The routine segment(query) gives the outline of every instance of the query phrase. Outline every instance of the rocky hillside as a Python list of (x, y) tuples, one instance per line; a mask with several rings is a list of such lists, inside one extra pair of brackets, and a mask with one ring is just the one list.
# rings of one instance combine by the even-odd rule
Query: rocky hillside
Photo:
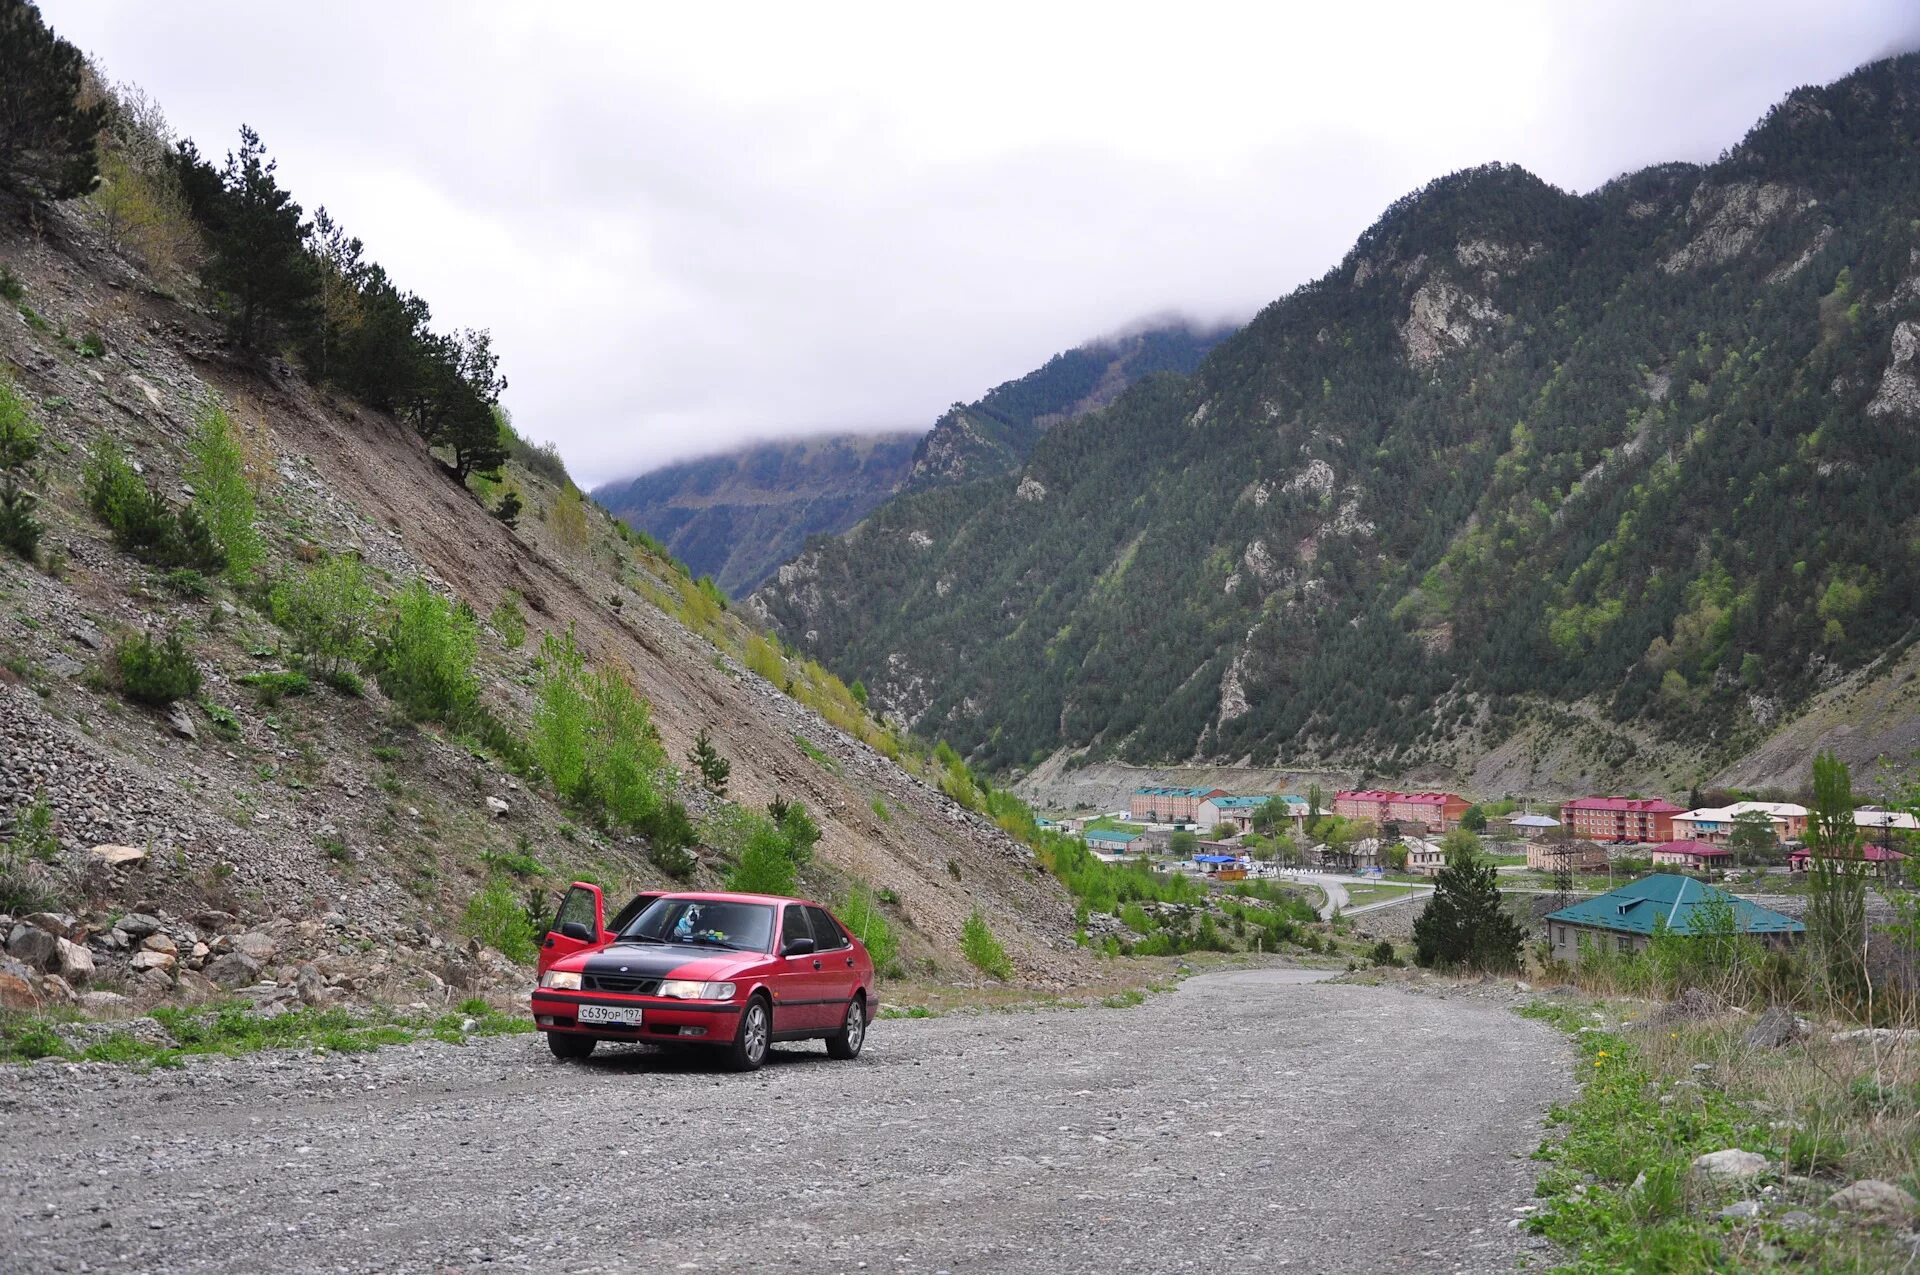
[(1837, 743), (1854, 762), (1909, 747), (1908, 714), (1857, 722), (1847, 705), (1881, 701), (1914, 628), (1920, 571), (1920, 243), (1920, 57), (1874, 63), (1832, 86), (1796, 90), (1716, 164), (1658, 166), (1577, 196), (1498, 164), (1445, 177), (1391, 206), (1336, 268), (1269, 307), (1185, 377), (1152, 379), (1040, 439), (1019, 471), (905, 496), (782, 570), (753, 605), (803, 649), (866, 683), (889, 713), (991, 765), (1016, 771), (1057, 754), (1138, 762), (1236, 761), (1547, 788), (1685, 783), (1731, 767), (1784, 731), (1796, 758), (1774, 757), (1758, 769), (1785, 774), (1814, 743)]
[[(756, 632), (575, 490), (550, 456), (519, 446), (497, 482), (457, 480), (407, 423), (312, 383), (285, 359), (242, 351), (202, 305), (191, 251), (163, 278), (107, 244), (86, 199), (38, 207), (0, 204), (5, 320), (0, 326), (0, 380), (43, 436), (31, 477), (45, 531), (33, 561), (0, 552), (0, 914), (0, 940), (20, 947), (0, 962), (0, 993), (11, 1008), (94, 989), (114, 996), (191, 998), (265, 977), (311, 1001), (378, 996), (443, 1004), (459, 989), (495, 984), (517, 997), (527, 973), (481, 943), (548, 909), (564, 883), (588, 875), (619, 899), (644, 886), (717, 885), (741, 851), (726, 830), (777, 797), (804, 804), (822, 833), (799, 887), (823, 899), (872, 901), (901, 938), (897, 970), (971, 978), (956, 949), (967, 916), (985, 910), (1023, 974), (1044, 981), (1071, 974), (1072, 907), (1027, 849), (861, 741), (887, 737), (841, 707), (834, 726), (795, 695), (826, 704), (833, 687), (797, 664), (774, 685), (744, 664)], [(559, 797), (524, 754), (543, 673), (541, 641), (571, 633), (589, 663), (644, 695), (670, 770), (660, 777), (695, 822), (690, 862), (678, 866), (649, 840)], [(477, 622), (470, 727), (415, 720), (372, 674), (321, 673), (281, 624), (273, 587), (339, 561), (362, 563), (380, 626), (403, 591), (419, 582)], [(89, 467), (116, 448), (151, 486), (168, 526), (195, 502), (187, 446), (211, 404), (222, 405), (241, 444), (264, 557), (245, 577), (142, 561), (89, 508)], [(699, 785), (684, 759), (701, 731), (733, 766), (725, 803)], [(197, 686), (174, 687), (169, 708), (147, 706), (169, 634), (178, 634)], [(523, 502), (516, 528), (494, 516), (476, 495), (508, 490)]]
[(1000, 385), (972, 404), (954, 404), (926, 434), (840, 435), (754, 444), (724, 454), (669, 466), (594, 489), (594, 498), (618, 517), (658, 538), (697, 575), (711, 575), (728, 595), (743, 598), (763, 585), (780, 565), (798, 555), (812, 536), (844, 534), (901, 488), (918, 490), (1010, 471), (1019, 465), (1049, 426), (1110, 404), (1127, 385), (1158, 372), (1189, 372), (1230, 328), (1201, 328), (1175, 323), (1096, 341), (1056, 355), (1036, 371)]
[(850, 529), (905, 482), (920, 438), (912, 433), (873, 435), (837, 435), (760, 443), (718, 455), (671, 465), (593, 489), (593, 499), (616, 516), (657, 538), (696, 575), (710, 575), (729, 596), (744, 597), (765, 582), (779, 565), (797, 555), (812, 535), (840, 533)]

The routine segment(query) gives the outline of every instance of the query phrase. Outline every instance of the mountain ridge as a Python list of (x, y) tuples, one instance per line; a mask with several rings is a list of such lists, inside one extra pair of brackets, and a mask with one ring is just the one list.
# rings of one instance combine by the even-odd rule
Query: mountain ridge
[(600, 505), (660, 540), (697, 575), (709, 575), (731, 596), (747, 596), (816, 536), (843, 534), (899, 489), (922, 490), (1016, 469), (1050, 426), (1106, 405), (1136, 379), (1162, 371), (1187, 372), (1232, 327), (1167, 318), (1057, 353), (1038, 369), (997, 385), (971, 404), (954, 403), (926, 433), (846, 433), (759, 441), (603, 484), (591, 492)]
[[(752, 601), (796, 645), (871, 687), (877, 704), (987, 764), (1016, 772), (1058, 752), (1139, 763), (1230, 759), (1461, 774), (1517, 738), (1551, 741), (1559, 716), (1580, 705), (1589, 757), (1559, 762), (1561, 775), (1645, 779), (1732, 764), (1832, 681), (1898, 651), (1912, 632), (1915, 561), (1903, 517), (1919, 460), (1906, 424), (1920, 408), (1920, 240), (1898, 211), (1916, 187), (1920, 65), (1912, 55), (1867, 65), (1833, 86), (1794, 90), (1714, 165), (1658, 164), (1576, 196), (1508, 164), (1443, 176), (1389, 206), (1332, 270), (1266, 307), (1180, 382), (1142, 381), (1102, 411), (1048, 433), (1018, 473), (896, 498), (842, 540), (815, 545)], [(1860, 509), (1873, 534), (1819, 518), (1836, 501)]]

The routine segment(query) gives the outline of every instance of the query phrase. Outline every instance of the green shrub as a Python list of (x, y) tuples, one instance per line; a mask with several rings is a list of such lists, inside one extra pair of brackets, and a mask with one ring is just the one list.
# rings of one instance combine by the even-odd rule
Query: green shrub
[(96, 330), (87, 333), (77, 344), (76, 351), (84, 357), (91, 358), (102, 358), (106, 352), (106, 346), (103, 334)]
[(194, 505), (207, 525), (223, 557), (229, 577), (238, 580), (248, 575), (263, 560), (264, 548), (255, 524), (254, 491), (245, 471), (245, 457), (238, 437), (225, 410), (217, 402), (207, 401), (199, 409), (196, 431), (189, 444), (193, 459), (186, 474), (194, 490)]
[(1012, 964), (1004, 948), (993, 934), (981, 912), (976, 908), (970, 915), (963, 928), (962, 950), (969, 962), (982, 972), (997, 980), (1006, 981), (1013, 976)]
[(692, 876), (697, 866), (695, 858), (683, 845), (671, 844), (661, 840), (655, 840), (649, 846), (647, 853), (648, 860), (668, 876), (676, 880), (686, 880)]
[(477, 622), (469, 608), (436, 595), (423, 580), (416, 579), (398, 596), (377, 650), (376, 667), (380, 688), (416, 720), (437, 720), (454, 724), (464, 721), (476, 706), (479, 688), (472, 669), (477, 647)]
[(495, 877), (469, 901), (462, 919), (462, 932), (497, 950), (510, 959), (523, 964), (532, 963), (537, 955), (538, 929), (517, 897), (510, 882), (505, 877)]
[(189, 567), (180, 567), (168, 571), (162, 578), (162, 587), (182, 598), (203, 599), (209, 595), (210, 587), (203, 573), (197, 569)]
[(22, 915), (45, 910), (53, 905), (54, 898), (43, 866), (56, 860), (60, 845), (52, 827), (52, 812), (44, 791), (39, 791), (32, 805), (15, 818), (12, 834), (0, 844), (0, 910), (13, 915)]
[(777, 687), (784, 687), (786, 680), (786, 668), (784, 660), (775, 646), (764, 637), (756, 634), (749, 637), (746, 644), (744, 661), (748, 669), (762, 677)]
[(683, 812), (663, 796), (661, 778), (668, 760), (651, 721), (648, 705), (614, 669), (588, 669), (570, 630), (562, 636), (549, 635), (541, 646), (539, 700), (535, 709), (530, 752), (564, 800), (597, 816), (603, 824), (644, 831), (656, 842), (683, 846), (692, 840), (692, 829)]
[(43, 528), (34, 515), (39, 496), (28, 487), (37, 477), (34, 464), (41, 450), (41, 431), (28, 415), (27, 402), (16, 390), (11, 378), (0, 370), (0, 544), (28, 562), (36, 556)]
[(307, 695), (311, 689), (311, 683), (307, 675), (297, 670), (264, 670), (241, 676), (238, 680), (240, 684), (254, 690), (262, 704), (269, 706), (276, 704), (284, 697)]
[(0, 263), (0, 296), (11, 302), (16, 304), (23, 300), (25, 293), (24, 283), (9, 266)]
[(514, 590), (507, 590), (488, 619), (507, 649), (517, 649), (525, 643), (527, 630), (524, 612), (520, 605), (519, 595)]
[(197, 508), (189, 507), (175, 513), (154, 484), (140, 477), (112, 439), (103, 435), (94, 445), (83, 471), (84, 494), (91, 511), (109, 528), (118, 547), (151, 564), (164, 567), (190, 567), (204, 571), (221, 570), (227, 562), (208, 523)]
[(726, 878), (727, 889), (739, 892), (779, 895), (793, 895), (796, 883), (796, 868), (775, 825), (756, 816), (757, 821), (741, 850), (739, 859)]
[(327, 681), (371, 657), (372, 647), (369, 632), (376, 601), (360, 559), (347, 555), (335, 555), (275, 585), (268, 597), (269, 610), (275, 622), (288, 632), (308, 669)]
[(878, 906), (873, 891), (863, 883), (854, 888), (839, 904), (838, 917), (867, 948), (877, 972), (889, 976), (896, 971), (899, 948), (898, 940), (887, 918)]
[(201, 686), (201, 675), (182, 634), (176, 630), (169, 632), (162, 642), (156, 643), (145, 633), (122, 639), (109, 654), (120, 690), (130, 698), (143, 703), (162, 706), (197, 696)]

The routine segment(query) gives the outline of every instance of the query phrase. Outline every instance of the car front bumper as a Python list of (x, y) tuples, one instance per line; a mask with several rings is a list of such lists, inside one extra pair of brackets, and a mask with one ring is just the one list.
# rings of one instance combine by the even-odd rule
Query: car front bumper
[[(683, 1040), (707, 1043), (731, 1043), (736, 1033), (742, 1004), (735, 1002), (698, 1001), (536, 989), (532, 995), (532, 1010), (538, 1030), (587, 1035), (609, 1040)], [(603, 1023), (579, 1023), (578, 1010), (585, 1004), (640, 1012), (639, 1026), (625, 1028)]]

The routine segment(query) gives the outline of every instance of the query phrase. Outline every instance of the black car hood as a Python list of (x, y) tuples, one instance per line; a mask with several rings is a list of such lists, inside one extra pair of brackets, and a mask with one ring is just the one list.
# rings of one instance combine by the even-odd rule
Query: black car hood
[(760, 954), (743, 953), (690, 945), (621, 942), (588, 954), (579, 968), (588, 973), (624, 974), (631, 977), (658, 978), (677, 977), (720, 980), (743, 964), (766, 958)]

